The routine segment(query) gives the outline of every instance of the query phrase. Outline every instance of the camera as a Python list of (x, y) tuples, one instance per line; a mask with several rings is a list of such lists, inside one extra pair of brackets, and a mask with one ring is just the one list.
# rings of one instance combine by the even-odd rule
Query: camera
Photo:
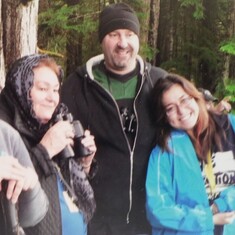
[(64, 157), (66, 158), (75, 157), (79, 158), (88, 156), (92, 154), (92, 151), (91, 151), (82, 144), (81, 141), (84, 137), (84, 130), (82, 125), (80, 121), (78, 120), (73, 120), (73, 117), (71, 113), (67, 113), (69, 114), (58, 114), (56, 117), (56, 122), (60, 121), (61, 120), (68, 121), (72, 124), (74, 131), (74, 144), (73, 146), (69, 145), (64, 148), (61, 152), (60, 154)]

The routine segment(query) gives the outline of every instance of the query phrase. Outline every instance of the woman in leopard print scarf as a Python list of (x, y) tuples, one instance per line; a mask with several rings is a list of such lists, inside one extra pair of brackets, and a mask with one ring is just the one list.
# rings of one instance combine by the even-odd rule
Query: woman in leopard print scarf
[(83, 144), (93, 153), (87, 157), (76, 156), (67, 158), (63, 156), (63, 149), (67, 146), (73, 144), (74, 131), (70, 122), (62, 120), (57, 120), (58, 115), (63, 116), (67, 115), (68, 111), (66, 106), (59, 102), (60, 98), (60, 88), (63, 74), (62, 70), (53, 59), (46, 55), (34, 54), (17, 60), (10, 69), (6, 78), (6, 83), (0, 95), (0, 118), (11, 124), (14, 128), (18, 130), (29, 152), (34, 165), (39, 177), (41, 184), (47, 195), (50, 203), (50, 208), (45, 218), (38, 224), (31, 228), (26, 228), (26, 234), (42, 235), (49, 235), (86, 234), (87, 224), (92, 217), (95, 210), (95, 202), (93, 192), (88, 180), (88, 176), (93, 174), (94, 164), (94, 156), (96, 149), (93, 136), (86, 129)]

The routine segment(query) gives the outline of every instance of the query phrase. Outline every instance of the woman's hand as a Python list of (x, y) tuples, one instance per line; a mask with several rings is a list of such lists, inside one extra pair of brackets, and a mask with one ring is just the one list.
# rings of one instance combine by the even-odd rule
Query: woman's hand
[(20, 194), (22, 190), (26, 190), (33, 189), (37, 183), (38, 181), (38, 177), (34, 169), (29, 167), (25, 167), (20, 164), (17, 159), (11, 156), (3, 156), (1, 157), (0, 158), (0, 190), (2, 190), (2, 180), (6, 180), (7, 182), (6, 197), (14, 203), (16, 203)]
[(85, 172), (88, 173), (89, 173), (93, 158), (94, 158), (95, 154), (97, 149), (95, 144), (94, 137), (95, 136), (91, 135), (89, 130), (85, 130), (84, 135), (85, 136), (82, 140), (81, 143), (93, 153), (89, 156), (81, 158), (81, 163), (83, 166)]
[(24, 175), (21, 169), (22, 169), (20, 164), (17, 159), (11, 156), (1, 156), (0, 159), (0, 181), (4, 180), (2, 179), (9, 180), (20, 180)]
[(60, 152), (68, 145), (73, 145), (74, 132), (72, 124), (68, 121), (59, 121), (48, 130), (40, 142), (46, 149), (47, 150), (50, 157), (51, 158), (52, 158)]
[(221, 113), (226, 112), (226, 113), (230, 112), (232, 107), (230, 103), (229, 102), (229, 101), (231, 97), (226, 97), (218, 103), (215, 107), (215, 110)]
[(235, 212), (233, 211), (231, 212), (218, 213), (214, 215), (213, 216), (213, 221), (215, 225), (222, 225), (229, 224), (233, 222), (235, 218)]
[(33, 168), (29, 167), (27, 167), (26, 169), (25, 167), (24, 183), (23, 190), (27, 191), (28, 190), (33, 189), (36, 185), (38, 181), (38, 176), (36, 172)]

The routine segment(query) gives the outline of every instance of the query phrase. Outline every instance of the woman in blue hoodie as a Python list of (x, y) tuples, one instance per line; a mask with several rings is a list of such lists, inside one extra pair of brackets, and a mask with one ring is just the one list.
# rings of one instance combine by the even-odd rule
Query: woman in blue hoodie
[[(235, 234), (235, 130), (235, 116), (216, 113), (207, 110), (204, 99), (201, 94), (190, 81), (176, 74), (169, 74), (157, 82), (154, 91), (155, 96), (154, 101), (155, 118), (157, 127), (156, 134), (156, 146), (151, 153), (149, 161), (146, 183), (147, 201), (146, 206), (148, 219), (152, 226), (152, 235), (163, 234), (188, 234), (203, 235), (201, 234), (231, 235)], [(163, 112), (156, 112), (159, 110), (163, 110)]]

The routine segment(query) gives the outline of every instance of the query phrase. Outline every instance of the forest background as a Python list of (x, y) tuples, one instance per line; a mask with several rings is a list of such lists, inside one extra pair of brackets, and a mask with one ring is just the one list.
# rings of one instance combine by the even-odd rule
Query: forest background
[[(171, 72), (179, 73), (194, 82), (196, 86), (208, 89), (219, 98), (229, 95), (235, 102), (235, 0), (128, 0), (122, 1), (98, 0), (0, 0), (1, 21), (0, 28), (0, 81), (4, 87), (4, 75), (12, 62), (19, 57), (35, 52), (46, 53), (54, 57), (65, 71), (65, 77), (78, 66), (84, 63), (91, 57), (101, 53), (101, 49), (98, 39), (97, 29), (99, 13), (105, 5), (115, 2), (126, 2), (137, 12), (141, 24), (140, 45), (140, 53), (146, 60)], [(21, 21), (17, 21), (20, 16)]]

